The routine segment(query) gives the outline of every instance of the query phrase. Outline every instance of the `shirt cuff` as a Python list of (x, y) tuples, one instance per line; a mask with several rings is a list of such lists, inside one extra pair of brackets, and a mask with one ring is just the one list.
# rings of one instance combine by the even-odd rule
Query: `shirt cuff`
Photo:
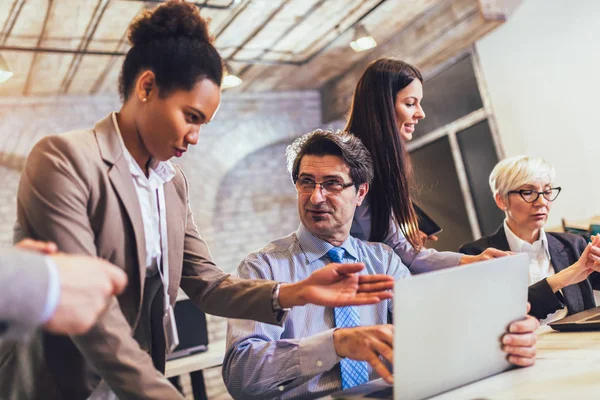
[(46, 299), (45, 306), (41, 319), (42, 324), (48, 322), (54, 315), (58, 306), (59, 301), (60, 297), (60, 278), (58, 273), (58, 269), (55, 262), (49, 257), (45, 257), (45, 261), (47, 266), (49, 276), (48, 281), (48, 287)]
[(300, 369), (302, 376), (311, 376), (331, 370), (335, 365), (339, 363), (342, 358), (336, 354), (333, 339), (333, 333), (335, 329), (330, 329), (306, 338), (300, 339), (298, 352)]

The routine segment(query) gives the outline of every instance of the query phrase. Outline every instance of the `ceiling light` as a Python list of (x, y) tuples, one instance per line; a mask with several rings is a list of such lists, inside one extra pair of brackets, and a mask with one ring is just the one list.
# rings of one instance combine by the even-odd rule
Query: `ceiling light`
[(361, 52), (373, 48), (377, 46), (375, 39), (369, 34), (363, 24), (358, 24), (355, 28), (354, 39), (350, 44), (351, 48), (356, 52)]
[(242, 84), (242, 79), (238, 77), (235, 73), (235, 71), (230, 65), (226, 63), (225, 66), (225, 71), (224, 76), (222, 82), (222, 86), (221, 84), (222, 89), (226, 89), (236, 87)]
[(13, 76), (13, 73), (8, 65), (8, 64), (2, 55), (0, 55), (0, 83), (2, 83), (6, 82), (9, 78)]

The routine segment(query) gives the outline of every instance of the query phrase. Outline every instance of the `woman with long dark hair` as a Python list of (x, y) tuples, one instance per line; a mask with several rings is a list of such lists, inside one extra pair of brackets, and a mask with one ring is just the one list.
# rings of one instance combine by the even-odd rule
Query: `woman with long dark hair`
[(438, 252), (432, 249), (424, 249), (419, 233), (417, 216), (413, 207), (410, 192), (412, 168), (404, 142), (410, 140), (418, 122), (426, 116), (420, 104), (423, 97), (422, 75), (416, 67), (397, 59), (389, 58), (381, 58), (371, 63), (364, 72), (356, 87), (348, 121), (344, 129), (357, 135), (363, 142), (372, 155), (374, 166), (374, 177), (367, 199), (356, 211), (351, 233), (355, 237), (365, 240), (384, 242), (394, 249), (413, 273), (424, 272), (506, 255), (508, 253), (494, 249), (489, 249), (477, 256), (471, 256), (450, 252)]

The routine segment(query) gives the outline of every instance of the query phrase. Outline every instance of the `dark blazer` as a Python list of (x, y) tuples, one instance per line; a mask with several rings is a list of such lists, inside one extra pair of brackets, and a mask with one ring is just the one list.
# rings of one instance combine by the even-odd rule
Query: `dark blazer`
[[(564, 296), (559, 292), (553, 293), (545, 278), (529, 287), (528, 300), (531, 304), (530, 315), (542, 320), (552, 313), (567, 306), (569, 314), (573, 314), (596, 306), (594, 298), (593, 290), (600, 290), (600, 274), (594, 272), (585, 280), (576, 285), (572, 285), (562, 289)], [(562, 233), (546, 232), (552, 267), (556, 273), (568, 267), (577, 261), (587, 245), (585, 241), (581, 236), (568, 233)], [(470, 255), (478, 255), (486, 249), (491, 247), (506, 251), (510, 251), (503, 225), (501, 225), (495, 233), (489, 236), (485, 236), (475, 241), (462, 245), (458, 252)]]

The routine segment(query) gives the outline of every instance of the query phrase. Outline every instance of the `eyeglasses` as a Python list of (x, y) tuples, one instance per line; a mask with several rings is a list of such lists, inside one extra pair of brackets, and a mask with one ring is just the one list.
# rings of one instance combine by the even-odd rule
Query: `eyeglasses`
[(522, 197), (525, 202), (529, 203), (533, 203), (537, 201), (541, 194), (547, 201), (551, 202), (555, 200), (561, 191), (561, 187), (555, 187), (546, 190), (538, 192), (539, 191), (525, 189), (508, 191), (508, 194), (514, 194), (512, 193), (518, 194)]
[(322, 182), (315, 182), (314, 180), (307, 178), (303, 178), (296, 181), (296, 187), (299, 192), (305, 194), (311, 193), (312, 194), (315, 189), (316, 185), (320, 185), (323, 194), (338, 194), (347, 188), (354, 185), (354, 182), (345, 183), (337, 180), (330, 180)]

